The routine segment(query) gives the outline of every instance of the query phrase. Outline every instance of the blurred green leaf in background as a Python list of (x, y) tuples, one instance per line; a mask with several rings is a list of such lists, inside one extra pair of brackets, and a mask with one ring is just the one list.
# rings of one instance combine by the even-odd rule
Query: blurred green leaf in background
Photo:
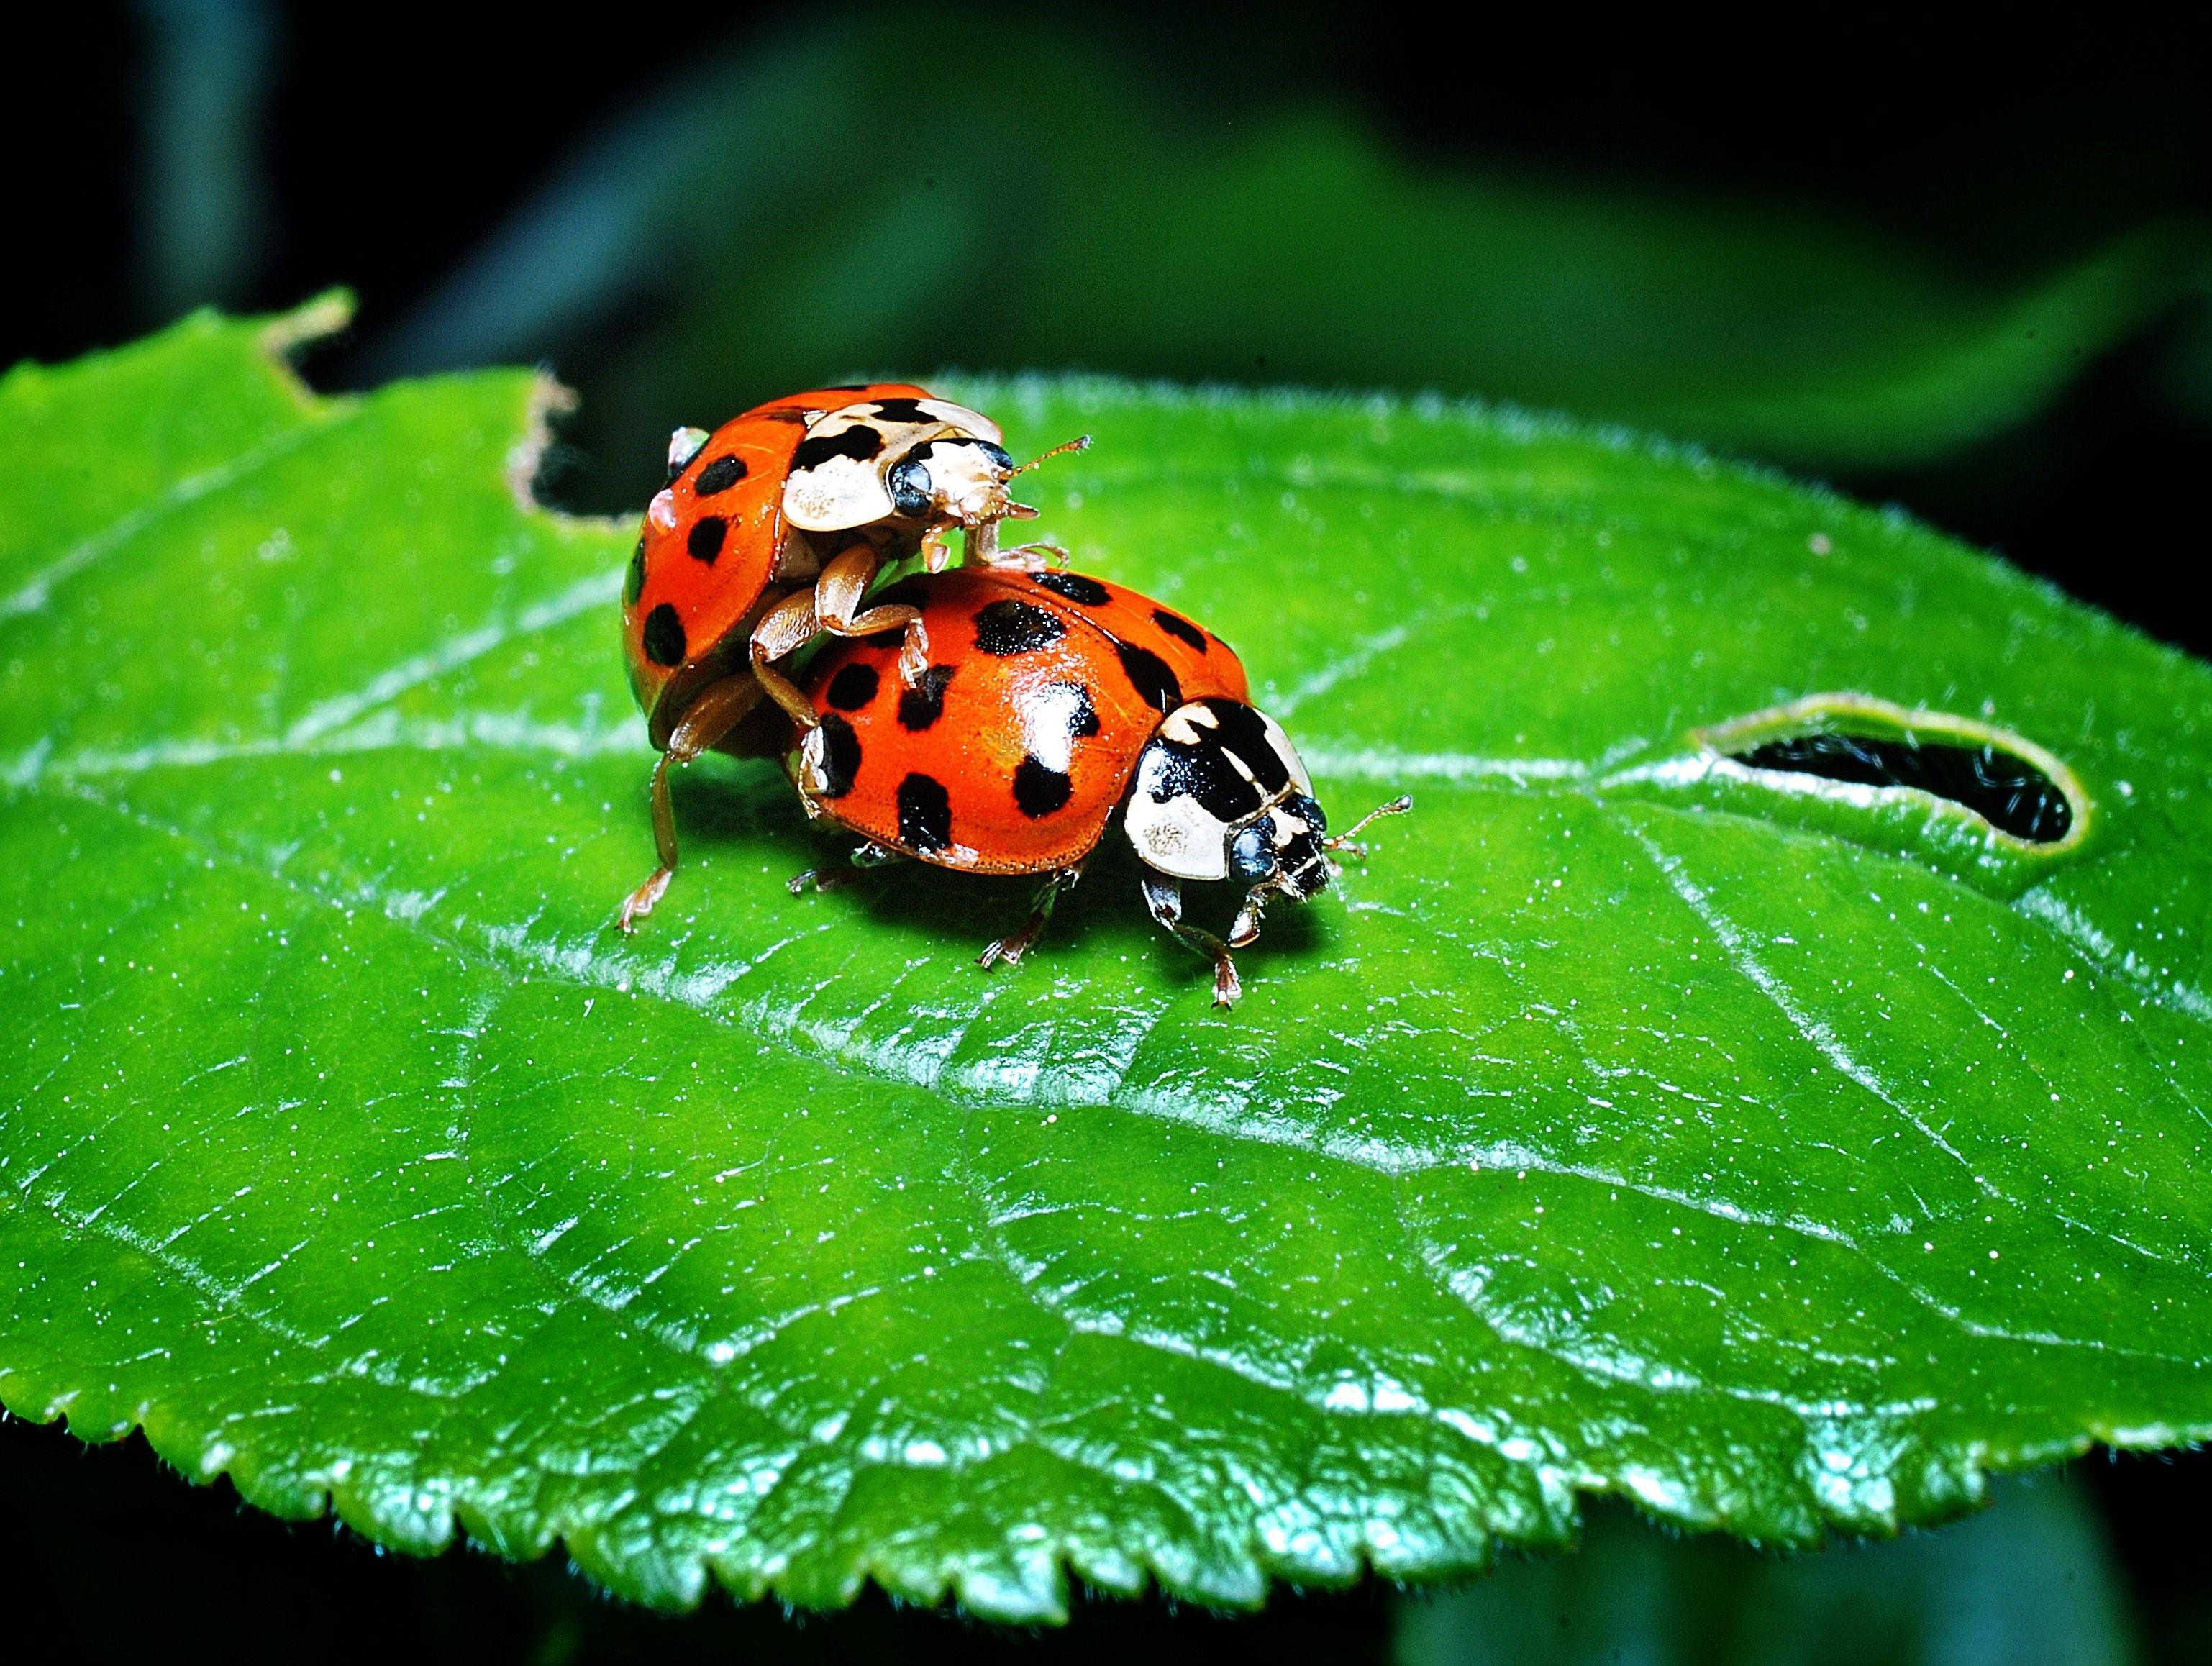
[(1687, 1539), (1654, 1530), (1617, 1505), (1591, 1510), (1579, 1554), (1573, 1558), (1510, 1561), (1483, 1584), (1401, 1608), (1395, 1644), (1396, 1666), (2118, 1666), (2138, 1658), (2119, 1579), (2079, 1481), (1999, 1482), (1990, 1511), (1941, 1535), (1835, 1547), (1819, 1557), (1765, 1557), (1717, 1539)]
[[(410, 319), (370, 346), (371, 376), (548, 355), (591, 396), (579, 437), (641, 493), (657, 441), (676, 420), (713, 423), (776, 390), (820, 380), (832, 367), (929, 366), (1102, 370), (1182, 380), (1431, 390), (1572, 411), (1825, 472), (1924, 463), (2022, 423), (2101, 355), (2203, 293), (2207, 240), (2194, 222), (2155, 223), (2042, 271), (2002, 278), (1966, 275), (1871, 230), (1794, 208), (1706, 198), (1496, 167), (1415, 163), (1339, 106), (1291, 106), (1125, 54), (1078, 25), (882, 10), (824, 21), (693, 73), (573, 161)], [(916, 98), (913, 66), (951, 56), (975, 95)]]

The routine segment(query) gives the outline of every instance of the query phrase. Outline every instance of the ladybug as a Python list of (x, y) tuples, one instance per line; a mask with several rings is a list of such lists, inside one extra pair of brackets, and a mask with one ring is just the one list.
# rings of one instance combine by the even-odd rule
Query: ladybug
[[(1257, 939), (1266, 903), (1277, 895), (1304, 902), (1326, 888), (1335, 871), (1326, 853), (1359, 848), (1330, 836), (1309, 775), (1281, 727), (1249, 703), (1248, 678), (1236, 654), (1209, 630), (1136, 593), (1078, 573), (972, 569), (905, 580), (885, 593), (885, 604), (918, 610), (935, 655), (914, 688), (896, 677), (897, 633), (827, 642), (807, 668), (803, 686), (818, 721), (795, 731), (785, 765), (810, 812), (863, 836), (852, 863), (866, 868), (904, 858), (970, 873), (1045, 875), (1026, 923), (982, 950), (981, 964), (1017, 964), (1042, 933), (1059, 896), (1074, 885), (1115, 815), (1145, 865), (1143, 897), (1155, 921), (1214, 964), (1214, 1003), (1230, 1006), (1241, 992), (1231, 951)], [(1226, 941), (1183, 921), (1182, 882), (1226, 879), (1248, 887)], [(1401, 798), (1373, 813), (1397, 813), (1411, 806)]]
[[(908, 384), (890, 383), (812, 390), (754, 407), (711, 435), (686, 427), (671, 436), (668, 483), (649, 504), (623, 593), (623, 632), (629, 681), (662, 757), (653, 773), (653, 805), (660, 866), (623, 903), (620, 923), (627, 932), (663, 895), (678, 860), (667, 770), (724, 743), (767, 691), (801, 726), (811, 726), (815, 713), (776, 666), (822, 630), (841, 635), (901, 628), (908, 633), (903, 665), (912, 678), (927, 665), (927, 641), (914, 609), (863, 604), (882, 562), (918, 554), (932, 571), (946, 565), (951, 527), (963, 527), (971, 562), (1042, 566), (1047, 546), (1000, 551), (995, 523), (1036, 514), (1006, 492), (1017, 469), (989, 418)], [(1082, 447), (1087, 437), (1044, 454)]]

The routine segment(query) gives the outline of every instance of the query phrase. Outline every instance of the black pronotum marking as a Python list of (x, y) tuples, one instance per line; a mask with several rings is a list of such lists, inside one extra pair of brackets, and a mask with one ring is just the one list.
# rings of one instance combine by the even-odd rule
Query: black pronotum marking
[(1139, 696), (1164, 713), (1170, 712), (1182, 703), (1179, 680), (1171, 668), (1157, 655), (1140, 647), (1117, 641), (1116, 648), (1121, 664)]
[(864, 462), (875, 457), (882, 451), (883, 439), (878, 430), (863, 424), (856, 424), (833, 436), (811, 435), (800, 442), (794, 451), (791, 466), (794, 471), (813, 468), (840, 456)]
[[(1150, 744), (1164, 756), (1167, 764), (1151, 784), (1151, 796), (1159, 803), (1181, 795), (1194, 798), (1207, 812), (1221, 822), (1233, 824), (1257, 812), (1267, 800), (1283, 790), (1290, 780), (1287, 768), (1271, 744), (1257, 711), (1242, 702), (1216, 698), (1202, 702), (1218, 721), (1211, 731), (1200, 725), (1196, 743), (1178, 742), (1161, 734)], [(1255, 780), (1248, 780), (1231, 761), (1232, 753), (1249, 769)]]
[(623, 595), (624, 607), (634, 607), (641, 597), (645, 578), (646, 541), (641, 536), (629, 564)]
[(1270, 740), (1263, 721), (1255, 708), (1232, 700), (1212, 698), (1204, 702), (1219, 723), (1215, 732), (1222, 746), (1236, 754), (1249, 767), (1262, 789), (1271, 797), (1283, 790), (1290, 782), (1289, 769)]
[(1189, 622), (1164, 608), (1156, 607), (1151, 611), (1153, 621), (1163, 631), (1183, 642), (1201, 654), (1207, 651), (1207, 642), (1204, 632)]
[(1960, 745), (1917, 739), (1881, 739), (1824, 732), (1771, 741), (1731, 756), (1753, 769), (1784, 770), (1873, 787), (1914, 787), (1960, 804), (2008, 834), (2031, 842), (2057, 842), (2071, 828), (2073, 809), (2061, 788), (2033, 764), (1993, 745)]
[(1010, 657), (1036, 651), (1060, 639), (1066, 633), (1066, 622), (1050, 611), (1018, 600), (1006, 599), (987, 605), (975, 614), (975, 645), (980, 651), (995, 657)]
[(886, 422), (922, 425), (938, 423), (940, 419), (924, 410), (917, 399), (911, 398), (892, 398), (874, 401), (872, 409), (878, 417)]
[(863, 757), (860, 739), (847, 720), (833, 712), (823, 714), (820, 724), (822, 769), (824, 780), (818, 796), (831, 798), (842, 797), (851, 790)]
[(691, 527), (686, 538), (686, 548), (690, 556), (711, 565), (722, 551), (727, 531), (727, 522), (723, 517), (714, 515), (702, 516)]
[(748, 472), (746, 464), (733, 455), (726, 454), (714, 459), (702, 468), (695, 481), (694, 490), (698, 496), (710, 496), (726, 490), (745, 477)]
[(873, 700), (878, 690), (880, 678), (876, 668), (864, 663), (854, 662), (844, 666), (830, 681), (826, 692), (827, 702), (838, 710), (849, 712), (861, 709)]
[(1034, 755), (1025, 756), (1015, 772), (1012, 786), (1018, 806), (1031, 819), (1040, 818), (1064, 807), (1073, 796), (1073, 783), (1070, 775), (1051, 769)]
[(897, 719), (902, 727), (910, 732), (921, 733), (931, 727), (942, 714), (945, 694), (957, 668), (948, 665), (933, 665), (927, 667), (916, 687), (902, 691), (897, 708)]
[(1215, 820), (1231, 824), (1257, 813), (1266, 801), (1260, 791), (1230, 763), (1228, 754), (1210, 734), (1195, 744), (1177, 742), (1158, 735), (1149, 744), (1164, 756), (1164, 765), (1149, 782), (1150, 796), (1158, 803), (1183, 797), (1194, 799)]
[(687, 646), (685, 631), (675, 606), (663, 602), (648, 613), (642, 627), (642, 643), (648, 660), (664, 667), (673, 667), (681, 664), (686, 656)]
[(933, 481), (925, 462), (918, 456), (909, 456), (892, 466), (885, 480), (896, 512), (910, 518), (926, 517), (932, 506)]
[(1030, 575), (1035, 583), (1066, 599), (1088, 606), (1103, 605), (1110, 599), (1109, 591), (1096, 580), (1074, 573), (1047, 571)]
[(925, 854), (942, 850), (951, 844), (951, 808), (948, 792), (941, 782), (927, 775), (914, 771), (903, 777), (896, 793), (900, 842), (916, 853)]

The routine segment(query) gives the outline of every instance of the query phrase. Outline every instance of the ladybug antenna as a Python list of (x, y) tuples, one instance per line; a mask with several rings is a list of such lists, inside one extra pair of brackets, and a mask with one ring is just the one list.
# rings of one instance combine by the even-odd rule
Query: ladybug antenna
[(1013, 476), (1031, 471), (1048, 459), (1064, 453), (1083, 452), (1091, 445), (1091, 435), (1082, 435), (1045, 451), (1012, 471)]
[(1370, 823), (1382, 817), (1407, 813), (1413, 806), (1412, 794), (1405, 794), (1376, 807), (1341, 834), (1332, 836), (1322, 842), (1324, 849), (1358, 848), (1351, 842), (1355, 836)]

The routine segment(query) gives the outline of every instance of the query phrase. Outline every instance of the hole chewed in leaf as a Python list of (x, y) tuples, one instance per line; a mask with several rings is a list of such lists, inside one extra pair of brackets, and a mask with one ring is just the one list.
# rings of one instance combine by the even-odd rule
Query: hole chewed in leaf
[(1900, 739), (1885, 739), (1830, 731), (1775, 739), (1729, 755), (1750, 769), (1798, 772), (1834, 781), (1875, 787), (1917, 788), (1977, 812), (1999, 830), (2028, 843), (2054, 843), (2064, 839), (2074, 821), (2071, 803), (2054, 781), (2035, 765), (1990, 742), (1970, 746), (1927, 739), (1915, 731)]
[(2075, 772), (2052, 752), (2021, 734), (1956, 714), (1903, 706), (1867, 694), (1820, 693), (1692, 732), (1692, 753), (1626, 771), (1607, 783), (1613, 790), (1660, 790), (1671, 799), (1686, 793), (1717, 810), (1786, 823), (1928, 862), (1986, 890), (2010, 895), (2081, 847), (2091, 830), (2093, 802)]

